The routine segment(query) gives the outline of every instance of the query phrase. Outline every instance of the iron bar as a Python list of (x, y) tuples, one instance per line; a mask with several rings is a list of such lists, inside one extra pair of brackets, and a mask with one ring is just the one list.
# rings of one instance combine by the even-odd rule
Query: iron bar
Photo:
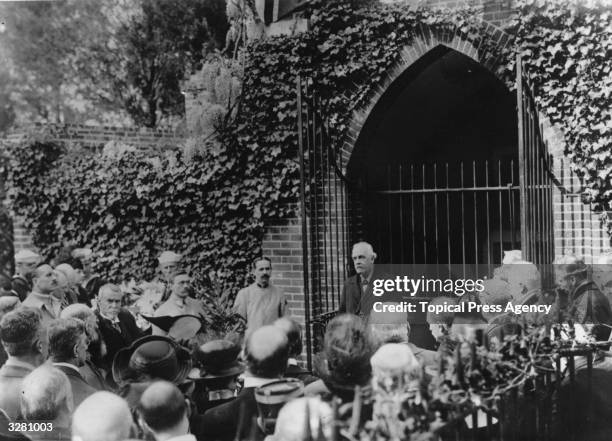
[[(464, 193), (461, 193), (461, 226), (462, 248), (462, 264), (463, 278), (466, 274), (466, 264), (465, 260), (466, 256), (465, 243), (465, 219), (464, 221), (465, 213), (465, 202)], [(460, 163), (460, 184), (462, 188), (464, 185), (464, 164), (462, 160)]]
[[(451, 242), (450, 219), (450, 204), (449, 197), (450, 193), (446, 191), (446, 209), (447, 231), (447, 241), (448, 261), (447, 266), (448, 264), (448, 274), (450, 278), (452, 272), (451, 269), (452, 260), (451, 259)], [(448, 163), (445, 164), (446, 187), (447, 191), (449, 188), (449, 172)]]
[[(423, 227), (423, 264), (428, 264), (427, 257), (427, 238), (426, 229), (427, 231), (426, 224), (426, 212), (425, 208), (426, 202), (425, 193), (422, 193), (422, 205)], [(426, 174), (425, 163), (422, 166), (422, 188), (425, 189), (426, 182), (426, 177), (425, 172)]]
[(303, 279), (304, 289), (304, 305), (306, 329), (306, 343), (307, 347), (306, 352), (308, 370), (312, 369), (312, 363), (311, 354), (312, 354), (310, 325), (311, 323), (310, 306), (310, 291), (309, 286), (310, 284), (308, 266), (308, 233), (307, 222), (308, 216), (306, 210), (305, 197), (306, 199), (305, 179), (304, 148), (303, 140), (302, 101), (301, 97), (302, 93), (300, 76), (296, 78), (297, 96), (298, 132), (298, 141), (300, 161), (300, 208), (302, 220), (302, 226), (301, 230), (302, 238)]

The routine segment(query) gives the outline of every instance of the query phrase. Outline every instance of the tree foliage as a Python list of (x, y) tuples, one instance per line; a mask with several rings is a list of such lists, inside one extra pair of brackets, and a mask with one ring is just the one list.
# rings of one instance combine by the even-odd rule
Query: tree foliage
[[(222, 272), (224, 282), (233, 287), (241, 286), (250, 260), (259, 253), (264, 230), (264, 219), (280, 219), (293, 216), (298, 190), (296, 76), (316, 86), (333, 139), (339, 143), (345, 136), (353, 110), (362, 105), (400, 56), (401, 50), (426, 28), (433, 32), (456, 31), (480, 48), (487, 31), (472, 9), (436, 10), (398, 5), (380, 5), (356, 10), (346, 1), (312, 1), (308, 33), (271, 38), (252, 43), (247, 49), (242, 90), (235, 117), (220, 125), (218, 142), (195, 150), (200, 152), (187, 160), (177, 152), (156, 157), (136, 151), (101, 157), (62, 150), (60, 146), (29, 140), (14, 151), (11, 181), (13, 205), (34, 232), (35, 243), (51, 254), (66, 242), (89, 244), (100, 253), (99, 269), (120, 278), (132, 275), (145, 278), (152, 275), (155, 257), (161, 249), (170, 248), (184, 253), (203, 278), (209, 271)], [(596, 161), (609, 161), (609, 140), (606, 148), (597, 143), (609, 136), (609, 78), (604, 78), (609, 66), (609, 16), (604, 10), (582, 9), (563, 10), (563, 5), (541, 11), (526, 3), (513, 25), (518, 47), (523, 49), (542, 108), (553, 120), (562, 122), (569, 144), (568, 152), (576, 162), (591, 161), (584, 173), (585, 178), (602, 170)], [(514, 50), (501, 55), (502, 63), (510, 74), (514, 67)], [(606, 174), (597, 181), (602, 188), (610, 182)], [(567, 50), (556, 43), (568, 40)], [(585, 22), (592, 27), (587, 35)], [(587, 70), (580, 67), (588, 59)]]
[(13, 122), (101, 123), (115, 125), (129, 125), (134, 123), (151, 127), (182, 117), (184, 108), (180, 85), (185, 75), (199, 66), (204, 52), (222, 48), (228, 25), (224, 15), (224, 0), (201, 0), (190, 2), (171, 0), (135, 1), (123, 0), (68, 0), (59, 2), (6, 2), (0, 4), (0, 17), (5, 17), (6, 27), (0, 35), (0, 56), (4, 61), (0, 68), (0, 95), (6, 96), (10, 105), (0, 111), (0, 131)]

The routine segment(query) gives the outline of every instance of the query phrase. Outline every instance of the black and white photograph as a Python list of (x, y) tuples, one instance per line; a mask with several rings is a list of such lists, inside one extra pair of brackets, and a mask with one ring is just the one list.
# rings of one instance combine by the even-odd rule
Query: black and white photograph
[(0, 0), (0, 441), (611, 441), (612, 427), (612, 0)]

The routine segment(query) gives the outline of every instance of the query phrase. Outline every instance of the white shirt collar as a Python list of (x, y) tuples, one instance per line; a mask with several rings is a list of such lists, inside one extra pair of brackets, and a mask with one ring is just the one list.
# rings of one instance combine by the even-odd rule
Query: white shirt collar
[(113, 323), (120, 323), (118, 316), (113, 319), (100, 312), (100, 315), (104, 318), (112, 322)]
[(246, 374), (244, 378), (244, 388), (252, 388), (259, 387), (272, 382), (279, 380), (276, 378), (271, 379), (269, 378), (264, 378), (253, 376)]
[(63, 362), (54, 362), (53, 365), (56, 366), (61, 366), (70, 368), (74, 370), (79, 373), (81, 373), (80, 372), (78, 367), (72, 364)]
[(21, 361), (12, 356), (9, 355), (8, 358), (5, 363), (6, 366), (21, 367), (32, 371), (37, 368), (33, 365), (27, 362)]
[(297, 360), (294, 358), (289, 358), (288, 361), (288, 366), (297, 366), (298, 364)]
[(192, 434), (186, 434), (170, 438), (165, 441), (196, 441), (196, 439), (194, 435)]

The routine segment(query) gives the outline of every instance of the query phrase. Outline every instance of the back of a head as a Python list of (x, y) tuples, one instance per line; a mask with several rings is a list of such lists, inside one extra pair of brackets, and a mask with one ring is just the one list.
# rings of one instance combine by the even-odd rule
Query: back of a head
[[(407, 343), (409, 338), (410, 328), (406, 312), (390, 312), (387, 310), (383, 311), (372, 311), (368, 320), (369, 329), (374, 343), (378, 346), (387, 343)], [(399, 309), (400, 303), (394, 302), (386, 302), (387, 307), (392, 305)]]
[(45, 364), (37, 368), (25, 377), (22, 384), (20, 401), (22, 417), (26, 420), (44, 420), (51, 421), (56, 419), (64, 407), (66, 412), (71, 412), (73, 407), (72, 394), (72, 389), (67, 376), (60, 370), (50, 365)]
[(68, 305), (65, 309), (61, 311), (60, 318), (62, 319), (73, 318), (81, 320), (84, 322), (89, 318), (96, 315), (95, 314), (92, 309), (86, 305), (81, 303), (77, 303)]
[(36, 353), (35, 344), (40, 335), (42, 318), (40, 310), (26, 307), (20, 307), (15, 310), (8, 313), (0, 320), (0, 339), (8, 354), (15, 357), (30, 355)]
[(369, 361), (374, 349), (373, 342), (366, 326), (358, 316), (350, 314), (343, 314), (334, 318), (328, 325), (324, 340), (324, 351), (332, 381), (348, 385), (362, 385), (368, 382), (371, 372)]
[(73, 415), (72, 420), (72, 436), (74, 441), (121, 441), (129, 438), (133, 420), (128, 404), (124, 399), (112, 393), (104, 391), (100, 391), (93, 394), (88, 397), (78, 406)]
[(187, 409), (185, 399), (182, 393), (176, 386), (171, 383), (163, 381), (159, 381), (151, 384), (143, 393), (140, 399), (139, 406), (139, 413), (146, 424), (155, 432), (167, 432), (177, 427), (185, 418)]
[(435, 297), (429, 302), (429, 306), (432, 306), (431, 311), (435, 310), (434, 308), (438, 306), (440, 307), (438, 312), (430, 312), (428, 309), (427, 316), (427, 322), (430, 324), (434, 324), (450, 326), (452, 325), (454, 319), (455, 313), (443, 308), (446, 306), (453, 305), (457, 304), (457, 298), (447, 297)]
[[(319, 439), (318, 434), (323, 433), (323, 439), (330, 439), (331, 435), (333, 418), (332, 411), (329, 405), (321, 400), (317, 397), (303, 397), (289, 401), (279, 412), (276, 422), (275, 431), (272, 439), (275, 441), (308, 441), (312, 439)], [(308, 414), (309, 420), (305, 420)]]
[(303, 347), (302, 343), (302, 339), (301, 328), (298, 322), (288, 317), (281, 317), (274, 322), (274, 326), (276, 326), (283, 330), (286, 334), (288, 338), (289, 342), (289, 357), (298, 357), (302, 352)]
[(289, 341), (284, 331), (275, 326), (269, 325), (260, 328), (251, 333), (247, 340), (245, 348), (245, 352), (248, 369), (251, 374), (265, 378), (277, 378), (283, 375), (286, 369), (289, 353)]
[(86, 332), (84, 323), (80, 320), (73, 318), (59, 319), (51, 321), (48, 328), (49, 348), (49, 356), (56, 362), (67, 362), (75, 357), (74, 349), (82, 337)]

